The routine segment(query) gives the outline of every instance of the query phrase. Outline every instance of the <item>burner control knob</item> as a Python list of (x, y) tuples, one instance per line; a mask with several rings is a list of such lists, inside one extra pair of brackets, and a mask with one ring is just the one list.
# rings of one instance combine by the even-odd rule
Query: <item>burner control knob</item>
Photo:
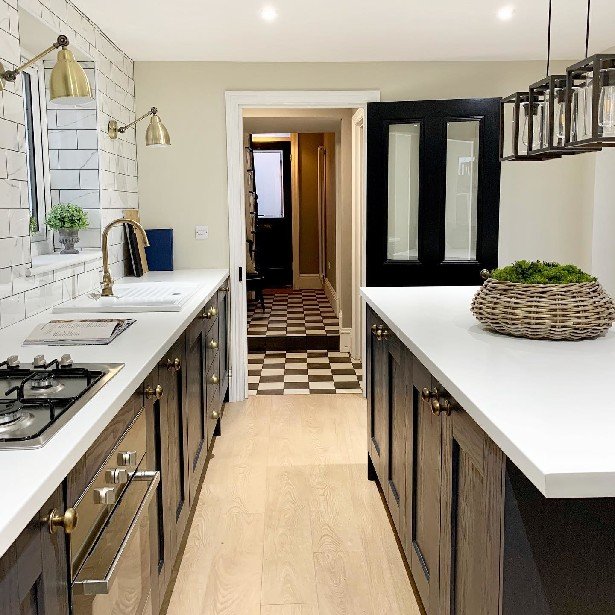
[(118, 452), (117, 457), (117, 462), (119, 466), (135, 466), (137, 461), (137, 455), (136, 451), (126, 451), (124, 452)]
[(33, 366), (36, 367), (45, 367), (46, 363), (46, 361), (44, 355), (40, 354), (35, 356), (33, 362)]
[(18, 368), (20, 365), (19, 359), (17, 355), (12, 355), (7, 358), (6, 363), (7, 367), (12, 368)]
[(108, 484), (127, 484), (129, 476), (127, 470), (123, 468), (118, 468), (116, 469), (111, 469), (106, 471), (105, 479)]
[(116, 499), (115, 487), (102, 487), (100, 488), (94, 489), (93, 493), (94, 503), (97, 504), (103, 504), (107, 505), (115, 503)]
[(60, 367), (72, 367), (73, 363), (73, 360), (70, 354), (63, 354), (60, 359)]

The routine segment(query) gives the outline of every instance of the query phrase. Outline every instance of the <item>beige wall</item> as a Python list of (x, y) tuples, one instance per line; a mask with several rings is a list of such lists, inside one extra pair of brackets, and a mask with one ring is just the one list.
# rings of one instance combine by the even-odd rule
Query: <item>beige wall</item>
[(323, 145), (323, 134), (319, 133), (298, 134), (299, 159), (298, 163), (299, 175), (299, 274), (319, 274), (319, 231), (318, 208), (318, 148)]
[[(318, 63), (275, 63), (137, 62), (135, 66), (137, 107), (141, 109), (155, 103), (170, 132), (174, 146), (165, 150), (147, 151), (139, 137), (139, 188), (142, 219), (150, 226), (171, 226), (175, 229), (176, 267), (211, 267), (228, 266), (227, 188), (224, 90), (345, 89), (379, 89), (383, 101), (411, 99), (488, 97), (501, 96), (525, 87), (544, 73), (544, 62)], [(586, 266), (589, 252), (582, 222), (586, 198), (587, 173), (591, 165), (583, 155), (542, 163), (504, 163), (502, 170), (501, 224), (500, 254), (502, 262), (528, 256), (577, 262)], [(197, 243), (194, 239), (195, 224), (209, 225), (209, 239)], [(338, 222), (350, 242), (350, 212)], [(554, 72), (566, 64), (555, 63)], [(349, 266), (342, 257), (342, 267)]]

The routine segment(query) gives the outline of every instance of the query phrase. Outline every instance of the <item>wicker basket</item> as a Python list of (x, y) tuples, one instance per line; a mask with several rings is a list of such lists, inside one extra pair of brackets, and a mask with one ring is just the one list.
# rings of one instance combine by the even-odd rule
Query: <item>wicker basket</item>
[(579, 340), (596, 338), (606, 333), (615, 319), (615, 305), (610, 297), (598, 282), (562, 284), (525, 284), (502, 281), (488, 278), (473, 298), (471, 310), (475, 317), (486, 327), (503, 334), (534, 339), (565, 340)]

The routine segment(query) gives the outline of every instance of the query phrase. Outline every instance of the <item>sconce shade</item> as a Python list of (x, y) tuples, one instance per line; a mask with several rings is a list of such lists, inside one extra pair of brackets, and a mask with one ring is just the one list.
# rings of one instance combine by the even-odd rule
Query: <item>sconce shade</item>
[(146, 131), (146, 146), (169, 146), (171, 143), (169, 133), (157, 114), (155, 112), (151, 117), (150, 122)]
[(51, 72), (50, 81), (50, 99), (54, 102), (59, 104), (74, 105), (80, 105), (85, 104), (93, 100), (91, 87), (88, 79), (82, 67), (75, 59), (73, 53), (69, 50), (65, 48), (58, 51), (57, 57), (57, 61)]

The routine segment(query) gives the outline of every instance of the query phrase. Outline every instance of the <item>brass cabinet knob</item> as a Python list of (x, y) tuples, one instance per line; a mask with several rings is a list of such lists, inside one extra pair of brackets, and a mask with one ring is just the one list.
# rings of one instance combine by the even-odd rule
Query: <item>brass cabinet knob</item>
[(219, 383), (219, 377), (215, 374), (211, 376), (210, 381), (211, 384), (215, 384), (214, 385)]
[(70, 534), (76, 528), (78, 519), (77, 513), (74, 508), (68, 508), (63, 514), (59, 514), (56, 509), (51, 510), (48, 516), (44, 519), (44, 523), (46, 523), (49, 529), (50, 533), (54, 534), (58, 528), (63, 529), (66, 534)]
[(151, 399), (149, 398), (155, 397), (159, 401), (163, 396), (164, 391), (162, 385), (158, 384), (153, 390), (149, 385), (145, 390), (146, 399)]
[(175, 371), (177, 372), (181, 370), (181, 360), (178, 358), (173, 359), (167, 358), (166, 360), (166, 364), (163, 363), (163, 366), (167, 366), (165, 367), (170, 371)]
[(220, 416), (218, 411), (217, 410), (213, 410), (211, 414), (212, 419), (217, 420), (219, 417)]
[(218, 342), (215, 340), (211, 340), (209, 344), (210, 348), (215, 349), (219, 348), (218, 347)]
[(424, 401), (429, 402), (433, 399), (431, 398), (437, 397), (437, 392), (434, 388), (434, 390), (430, 390), (428, 387), (424, 387), (421, 391), (421, 397)]
[(379, 326), (380, 325), (374, 324), (371, 327), (371, 331), (374, 333), (378, 330)]
[(450, 398), (444, 398), (440, 403), (442, 411), (447, 415), (445, 416), (451, 416), (452, 412), (459, 409), (457, 402)]
[(217, 316), (219, 314), (217, 308), (213, 307), (213, 306), (209, 308), (205, 315), (207, 317), (205, 318), (211, 319)]
[(432, 398), (431, 401), (431, 406), (432, 412), (435, 416), (439, 416), (441, 414), (442, 410), (440, 403), (440, 401), (436, 398)]

